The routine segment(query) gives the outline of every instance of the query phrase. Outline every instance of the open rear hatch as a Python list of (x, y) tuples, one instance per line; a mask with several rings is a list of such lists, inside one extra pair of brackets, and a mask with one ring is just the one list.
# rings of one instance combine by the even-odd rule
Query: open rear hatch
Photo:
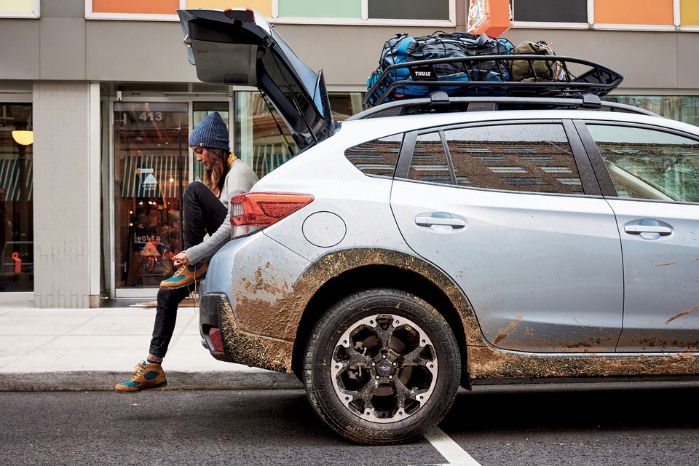
[(322, 72), (316, 73), (301, 61), (265, 19), (254, 10), (237, 10), (180, 9), (178, 13), (185, 37), (184, 42), (188, 47), (190, 64), (195, 65), (198, 78), (203, 82), (217, 84), (254, 86), (270, 99), (287, 125), (297, 145), (302, 150), (327, 138), (332, 134), (334, 127), (327, 91)]

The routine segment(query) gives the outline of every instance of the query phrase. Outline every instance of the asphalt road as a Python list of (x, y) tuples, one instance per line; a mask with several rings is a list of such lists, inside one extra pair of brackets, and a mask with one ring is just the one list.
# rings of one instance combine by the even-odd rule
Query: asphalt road
[(405, 445), (376, 447), (351, 444), (333, 434), (317, 419), (302, 390), (255, 390), (237, 391), (157, 390), (133, 394), (106, 392), (0, 392), (0, 465), (72, 465), (79, 464), (124, 465), (191, 464), (202, 465), (441, 465), (452, 464), (493, 466), (526, 465), (676, 465), (696, 465), (699, 431), (696, 412), (699, 383), (646, 385), (635, 389), (627, 385), (545, 386), (477, 388), (472, 392), (461, 391), (448, 417), (424, 439)]

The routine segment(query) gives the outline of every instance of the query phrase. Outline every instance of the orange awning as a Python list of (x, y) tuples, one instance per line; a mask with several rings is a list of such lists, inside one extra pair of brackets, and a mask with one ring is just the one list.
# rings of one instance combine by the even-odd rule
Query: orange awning
[(470, 0), (467, 21), (467, 33), (480, 34), (484, 33), (491, 37), (497, 37), (511, 28), (511, 17), (510, 4), (509, 0)]

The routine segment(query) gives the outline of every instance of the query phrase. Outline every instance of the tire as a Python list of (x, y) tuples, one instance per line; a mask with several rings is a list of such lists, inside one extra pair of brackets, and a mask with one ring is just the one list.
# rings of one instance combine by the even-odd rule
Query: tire
[(342, 436), (354, 442), (373, 445), (403, 443), (419, 437), (429, 428), (438, 424), (451, 407), (458, 390), (461, 372), (460, 352), (455, 336), (444, 318), (427, 302), (406, 292), (392, 289), (369, 289), (349, 296), (331, 307), (316, 324), (307, 345), (304, 360), (303, 380), (308, 398), (314, 410), (329, 427)]

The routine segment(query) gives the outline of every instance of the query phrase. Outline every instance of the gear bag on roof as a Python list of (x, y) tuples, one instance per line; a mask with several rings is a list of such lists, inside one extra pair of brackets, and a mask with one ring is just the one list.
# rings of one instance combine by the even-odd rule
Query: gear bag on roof
[[(512, 63), (511, 78), (515, 81), (531, 81), (535, 82), (542, 81), (551, 81), (560, 79), (561, 65), (554, 60), (539, 61), (523, 60), (514, 60)], [(519, 44), (512, 50), (512, 54), (539, 55), (556, 55), (551, 47), (545, 41), (541, 40), (536, 42), (528, 41), (524, 41)]]
[[(378, 67), (372, 72), (367, 81), (367, 88), (371, 89), (379, 80), (380, 75), (392, 65), (408, 62), (449, 58), (462, 58), (485, 55), (509, 55), (513, 47), (509, 40), (502, 38), (490, 38), (485, 34), (477, 35), (460, 32), (449, 33), (440, 31), (427, 36), (415, 37), (405, 34), (399, 34), (385, 42), (380, 58)], [(387, 90), (392, 82), (405, 80), (420, 81), (510, 81), (510, 70), (505, 62), (489, 61), (478, 64), (478, 68), (466, 67), (460, 62), (415, 64), (417, 66), (406, 68), (397, 68), (389, 72), (387, 77), (379, 85), (379, 89)], [(435, 87), (415, 84), (407, 84), (391, 90), (391, 96), (386, 96), (382, 101), (387, 101), (409, 97), (421, 97), (434, 90), (443, 90), (447, 92), (456, 89), (446, 84), (435, 89)], [(374, 92), (370, 104), (374, 104), (382, 92)]]

